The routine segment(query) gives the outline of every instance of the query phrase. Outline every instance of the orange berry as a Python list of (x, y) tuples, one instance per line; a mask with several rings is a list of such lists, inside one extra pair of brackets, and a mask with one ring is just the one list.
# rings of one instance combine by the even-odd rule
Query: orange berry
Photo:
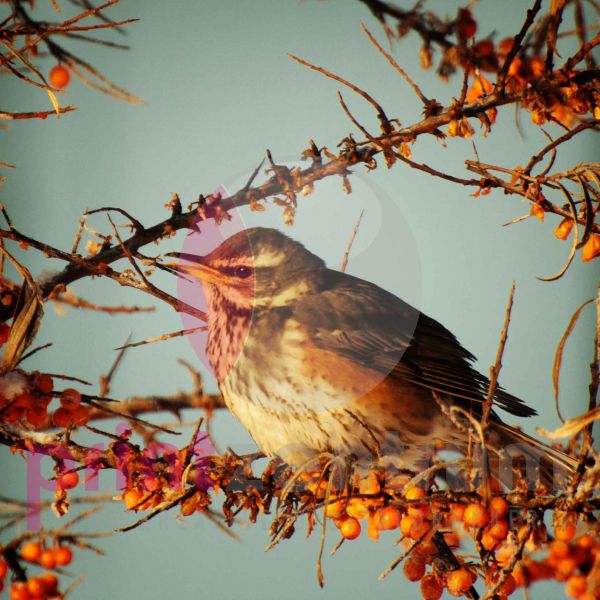
[(68, 472), (58, 476), (57, 480), (57, 484), (59, 488), (64, 490), (71, 489), (75, 488), (79, 482), (79, 477), (77, 472)]
[(502, 540), (506, 538), (508, 534), (508, 523), (505, 519), (501, 519), (491, 524), (487, 530), (489, 534), (498, 540)]
[(436, 576), (432, 574), (429, 574), (424, 576), (421, 580), (420, 587), (422, 596), (424, 600), (438, 600), (441, 598), (443, 591), (443, 585)]
[(44, 584), (42, 580), (36, 577), (28, 580), (26, 584), (26, 588), (28, 592), (31, 596), (38, 597), (44, 595), (46, 590)]
[(568, 520), (563, 523), (555, 527), (554, 532), (556, 539), (567, 542), (572, 540), (575, 536), (576, 528), (574, 524)]
[(554, 230), (554, 234), (558, 239), (565, 240), (568, 238), (571, 231), (573, 227), (573, 220), (569, 218), (564, 218), (560, 223)]
[(56, 567), (56, 563), (55, 559), (54, 554), (51, 550), (43, 550), (40, 556), (39, 560), (39, 564), (44, 568), (49, 569), (53, 569)]
[(567, 557), (570, 553), (570, 549), (568, 543), (560, 540), (554, 540), (549, 544), (550, 554), (553, 558), (559, 559)]
[(36, 542), (27, 542), (22, 546), (21, 551), (21, 557), (25, 560), (29, 562), (37, 562), (41, 556), (42, 550), (40, 544)]
[(63, 407), (69, 410), (73, 410), (79, 406), (81, 402), (81, 396), (80, 392), (72, 388), (67, 388), (61, 392), (60, 402)]
[(345, 502), (341, 501), (336, 501), (332, 502), (325, 506), (325, 515), (330, 518), (336, 519), (340, 518), (343, 514)]
[(491, 552), (496, 548), (500, 542), (498, 538), (495, 537), (488, 532), (482, 534), (481, 543), (484, 549)]
[(413, 582), (418, 581), (425, 575), (426, 567), (424, 562), (418, 558), (413, 557), (408, 559), (404, 562), (403, 569), (405, 575), (408, 580)]
[(26, 582), (17, 581), (12, 584), (10, 592), (10, 600), (30, 600), (30, 595), (27, 589)]
[(585, 534), (581, 536), (576, 540), (576, 545), (587, 550), (592, 548), (596, 545), (596, 541), (590, 534)]
[(378, 514), (378, 528), (381, 530), (392, 530), (398, 528), (400, 524), (402, 516), (401, 512), (396, 507), (388, 506), (383, 508), (379, 509)]
[(412, 501), (424, 498), (428, 495), (422, 488), (416, 487), (412, 487), (404, 492), (404, 496), (407, 500)]
[(582, 252), (582, 260), (585, 262), (591, 262), (594, 258), (600, 254), (600, 234), (592, 234), (587, 241), (583, 247)]
[(58, 579), (55, 574), (46, 572), (41, 575), (39, 579), (43, 582), (46, 593), (51, 593), (55, 591), (58, 586)]
[(587, 590), (587, 583), (585, 575), (577, 574), (579, 575), (573, 575), (568, 578), (565, 589), (567, 594), (568, 595), (574, 598), (578, 598), (582, 596)]
[(59, 64), (53, 67), (50, 72), (49, 79), (51, 85), (55, 87), (60, 89), (65, 87), (69, 84), (70, 80), (70, 74), (67, 68)]
[(463, 520), (464, 524), (468, 527), (474, 526), (475, 527), (481, 527), (487, 524), (489, 520), (489, 516), (483, 505), (476, 503), (472, 503), (467, 506), (464, 513)]
[(44, 394), (49, 394), (53, 389), (53, 380), (49, 375), (45, 374), (38, 374), (34, 380), (34, 386), (37, 391)]
[(558, 560), (555, 569), (555, 578), (559, 581), (566, 581), (576, 570), (578, 565), (577, 560), (573, 557), (568, 557)]
[(412, 526), (414, 522), (413, 518), (409, 516), (403, 516), (400, 522), (400, 528), (402, 533), (405, 537), (409, 537)]
[(144, 497), (143, 493), (135, 489), (130, 489), (123, 493), (123, 500), (127, 509), (132, 509), (140, 503)]
[(346, 539), (352, 540), (358, 538), (361, 532), (361, 526), (358, 520), (352, 517), (349, 517), (342, 522), (340, 529), (341, 535)]
[(6, 575), (8, 571), (8, 566), (7, 561), (0, 557), (0, 580), (2, 580)]
[(459, 597), (465, 594), (469, 590), (473, 583), (474, 578), (471, 572), (464, 567), (448, 573), (447, 582), (447, 590), (452, 596)]
[(512, 574), (508, 574), (508, 575), (498, 590), (500, 594), (506, 596), (510, 596), (515, 590), (517, 588), (515, 579)]
[(410, 536), (413, 540), (417, 540), (426, 534), (429, 530), (431, 525), (430, 521), (426, 520), (420, 520), (414, 519), (412, 525), (410, 529)]
[(73, 554), (70, 548), (66, 546), (59, 546), (53, 549), (54, 558), (57, 566), (65, 566), (71, 563), (73, 558)]
[(496, 496), (491, 498), (489, 505), (490, 519), (494, 521), (501, 519), (508, 513), (509, 506), (505, 499), (498, 496)]

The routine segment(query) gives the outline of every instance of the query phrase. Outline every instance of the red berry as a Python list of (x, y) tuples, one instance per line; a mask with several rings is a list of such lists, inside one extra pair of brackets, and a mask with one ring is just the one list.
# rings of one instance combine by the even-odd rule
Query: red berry
[(63, 407), (69, 410), (73, 410), (79, 406), (81, 402), (81, 394), (76, 390), (72, 388), (68, 388), (62, 391), (61, 396), (60, 402)]
[(54, 569), (56, 565), (54, 554), (51, 550), (44, 550), (41, 554), (39, 559), (39, 563), (43, 568), (50, 569)]
[(77, 486), (79, 482), (79, 477), (77, 472), (70, 472), (59, 475), (57, 479), (57, 484), (60, 489), (71, 489)]
[(70, 74), (67, 68), (59, 64), (53, 67), (50, 72), (49, 80), (51, 85), (55, 87), (60, 89), (65, 87), (69, 84), (70, 80)]
[(25, 560), (29, 562), (37, 562), (41, 555), (42, 551), (40, 544), (36, 542), (27, 542), (22, 546), (21, 551), (21, 557)]
[(52, 392), (53, 388), (53, 380), (49, 375), (45, 374), (38, 374), (34, 381), (34, 385), (36, 390), (43, 394), (48, 394)]
[(59, 546), (53, 549), (54, 558), (57, 566), (64, 566), (68, 565), (72, 562), (73, 554), (70, 548), (66, 546)]

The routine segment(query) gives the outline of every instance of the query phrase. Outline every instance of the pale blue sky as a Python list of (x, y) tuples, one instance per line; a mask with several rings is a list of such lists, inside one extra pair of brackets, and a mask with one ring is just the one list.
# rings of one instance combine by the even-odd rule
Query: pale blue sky
[[(352, 128), (335, 98), (339, 85), (291, 61), (288, 52), (322, 65), (363, 86), (405, 124), (418, 120), (421, 107), (406, 85), (375, 51), (359, 28), (362, 19), (382, 41), (382, 32), (361, 3), (348, 0), (155, 2), (123, 1), (111, 14), (116, 18), (139, 17), (124, 39), (133, 49), (127, 53), (79, 44), (75, 47), (93, 64), (148, 102), (141, 107), (118, 103), (74, 82), (60, 101), (77, 104), (79, 110), (57, 120), (18, 122), (2, 134), (2, 159), (17, 165), (0, 195), (18, 227), (30, 235), (69, 249), (82, 211), (105, 204), (123, 206), (148, 225), (165, 217), (164, 203), (177, 191), (185, 204), (223, 185), (233, 191), (270, 148), (276, 160), (296, 160), (310, 139), (333, 148)], [(550, 232), (558, 220), (550, 216), (544, 224), (532, 219), (504, 229), (500, 225), (529, 211), (525, 201), (496, 192), (475, 200), (470, 191), (401, 166), (388, 171), (383, 165), (370, 175), (358, 168), (352, 197), (342, 196), (340, 182), (326, 181), (312, 198), (301, 199), (296, 227), (287, 231), (334, 265), (338, 264), (358, 213), (365, 207), (365, 219), (347, 270), (396, 292), (445, 324), (479, 359), (482, 372), (493, 362), (511, 281), (517, 281), (514, 314), (500, 382), (542, 413), (523, 427), (533, 434), (536, 426), (557, 427), (552, 398), (551, 368), (554, 349), (574, 309), (594, 295), (598, 269), (577, 259), (565, 277), (556, 283), (541, 283), (534, 276), (556, 273), (568, 255), (568, 244), (555, 239)], [(89, 575), (74, 595), (75, 599), (192, 597), (270, 599), (361, 597), (397, 598), (401, 592), (415, 598), (419, 591), (398, 573), (379, 583), (376, 576), (396, 556), (392, 534), (375, 543), (365, 539), (346, 545), (334, 559), (325, 558), (326, 588), (318, 591), (314, 570), (318, 539), (304, 540), (301, 525), (295, 538), (266, 554), (268, 518), (249, 528), (236, 528), (243, 542), (232, 542), (206, 521), (195, 517), (179, 523), (172, 512), (129, 534), (117, 534), (101, 543), (109, 555), (105, 559), (82, 553), (72, 569)], [(55, 372), (69, 372), (94, 381), (111, 366), (116, 348), (132, 332), (136, 340), (181, 328), (180, 317), (164, 306), (154, 313), (125, 317), (69, 311), (65, 320), (50, 307), (38, 342), (54, 341), (53, 348), (38, 355), (28, 366)], [(197, 360), (187, 341), (180, 339), (131, 351), (115, 380), (112, 396), (174, 392), (191, 384), (175, 359)], [(520, 165), (547, 140), (522, 116), (525, 140), (516, 133), (513, 108), (502, 109), (491, 138), (475, 137), (481, 160), (512, 166)], [(561, 381), (563, 414), (571, 417), (585, 408), (592, 343), (592, 310), (587, 310), (568, 344)], [(410, 36), (395, 46), (395, 57), (422, 85), (425, 94), (445, 102), (458, 92), (458, 79), (445, 86), (431, 73), (419, 74), (416, 37)], [(450, 140), (448, 150), (425, 138), (414, 147), (415, 159), (457, 173), (473, 152), (469, 140)], [(521, 21), (527, 2), (487, 2), (474, 10), (484, 32), (510, 33)], [(73, 287), (78, 294), (105, 303), (153, 304), (153, 299), (117, 287), (112, 281), (84, 281)], [(6, 110), (48, 108), (47, 98), (22, 84), (3, 81), (3, 106)], [(213, 427), (219, 443), (243, 452), (251, 447), (248, 437), (227, 413), (217, 415)], [(573, 140), (558, 159), (556, 169), (599, 158), (592, 134)], [(24, 472), (3, 454), (2, 479), (11, 478), (10, 492), (24, 490)], [(124, 524), (133, 519), (116, 506), (94, 520), (100, 530)], [(346, 90), (345, 99), (362, 122), (375, 125), (373, 110)], [(248, 223), (283, 225), (274, 206), (267, 215), (243, 215)], [(36, 275), (50, 266), (31, 251), (24, 258)], [(454, 13), (455, 2), (431, 3)], [(167, 245), (170, 249), (182, 248), (183, 235)], [(108, 232), (101, 216), (92, 223)], [(174, 282), (163, 278), (160, 282), (174, 291)], [(46, 71), (54, 63), (40, 61)]]

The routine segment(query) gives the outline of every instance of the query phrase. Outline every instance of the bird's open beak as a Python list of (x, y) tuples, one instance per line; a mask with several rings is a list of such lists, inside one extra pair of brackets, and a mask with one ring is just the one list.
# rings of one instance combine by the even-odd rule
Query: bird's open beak
[(181, 273), (187, 274), (201, 280), (216, 284), (223, 283), (227, 280), (227, 277), (219, 271), (203, 263), (203, 257), (184, 253), (169, 253), (169, 256), (176, 256), (192, 264), (172, 263), (166, 263), (166, 265)]

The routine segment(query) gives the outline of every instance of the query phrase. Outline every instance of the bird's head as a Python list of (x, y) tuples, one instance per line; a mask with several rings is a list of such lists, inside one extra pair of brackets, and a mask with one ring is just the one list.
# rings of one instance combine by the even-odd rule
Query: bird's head
[(237, 310), (248, 311), (258, 308), (284, 306), (309, 293), (317, 283), (319, 271), (326, 269), (324, 262), (295, 241), (275, 229), (265, 228), (252, 228), (233, 235), (207, 255), (173, 254), (186, 262), (174, 265), (178, 271), (199, 279), (207, 294), (209, 303), (217, 297), (224, 299)]

